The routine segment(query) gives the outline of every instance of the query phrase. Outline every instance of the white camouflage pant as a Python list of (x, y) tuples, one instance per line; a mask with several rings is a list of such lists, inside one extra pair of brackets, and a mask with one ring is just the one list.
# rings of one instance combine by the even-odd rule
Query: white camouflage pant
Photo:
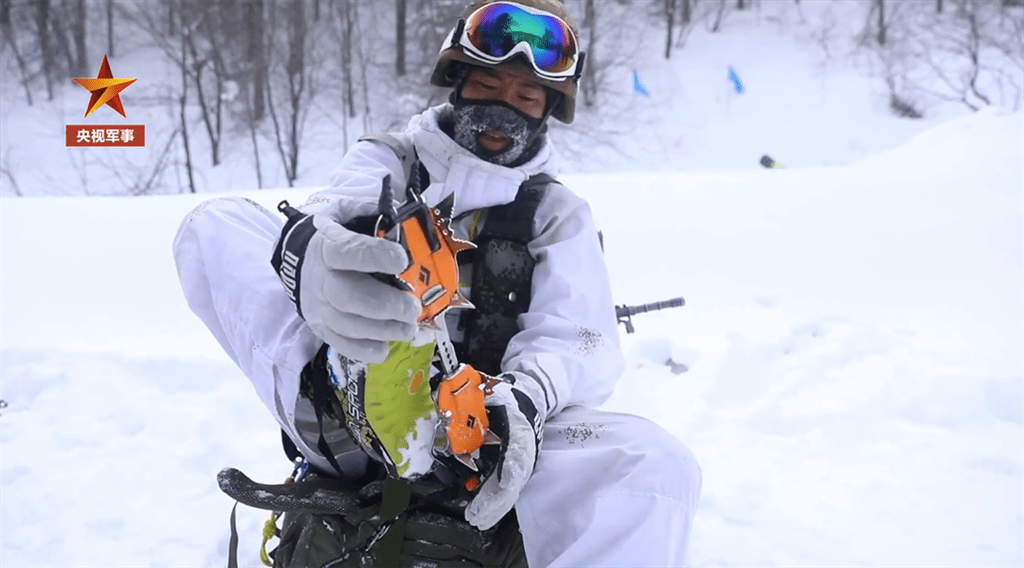
[(690, 532), (701, 489), (701, 471), (692, 452), (671, 434), (649, 420), (636, 416), (571, 406), (547, 422), (536, 470), (516, 505), (517, 513), (530, 567), (676, 567), (685, 565)]

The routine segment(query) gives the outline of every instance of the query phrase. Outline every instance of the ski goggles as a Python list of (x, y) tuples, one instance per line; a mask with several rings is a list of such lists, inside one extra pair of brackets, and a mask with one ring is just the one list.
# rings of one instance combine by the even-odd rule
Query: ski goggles
[(576, 38), (568, 24), (556, 16), (511, 2), (496, 2), (477, 9), (453, 31), (451, 44), (461, 46), (466, 54), (485, 63), (496, 64), (503, 62), (520, 53), (528, 59), (537, 75), (546, 79), (559, 81), (577, 76), (577, 67), (581, 58)]

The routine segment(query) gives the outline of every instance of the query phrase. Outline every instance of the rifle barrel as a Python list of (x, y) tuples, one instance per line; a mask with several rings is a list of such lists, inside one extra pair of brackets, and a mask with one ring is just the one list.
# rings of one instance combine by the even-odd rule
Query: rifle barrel
[(630, 317), (637, 314), (669, 308), (676, 307), (680, 307), (685, 305), (685, 301), (683, 297), (673, 298), (673, 299), (633, 306), (626, 305), (620, 306), (616, 306), (616, 318)]

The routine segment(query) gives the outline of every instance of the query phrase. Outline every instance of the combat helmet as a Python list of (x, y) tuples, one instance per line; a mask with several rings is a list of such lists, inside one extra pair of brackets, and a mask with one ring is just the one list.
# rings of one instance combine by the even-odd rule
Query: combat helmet
[(453, 72), (458, 63), (480, 66), (497, 66), (514, 57), (522, 57), (527, 60), (537, 81), (545, 87), (562, 94), (562, 101), (552, 112), (551, 116), (565, 123), (573, 122), (579, 80), (582, 74), (585, 54), (580, 50), (577, 27), (563, 4), (557, 0), (476, 0), (464, 9), (456, 26), (443, 43), (430, 82), (434, 85), (444, 87), (457, 87), (457, 74)]

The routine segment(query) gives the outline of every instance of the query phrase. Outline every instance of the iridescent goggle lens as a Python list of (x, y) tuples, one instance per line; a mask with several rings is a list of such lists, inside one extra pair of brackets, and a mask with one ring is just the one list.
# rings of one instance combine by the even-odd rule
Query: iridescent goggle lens
[(539, 75), (550, 78), (569, 77), (574, 74), (578, 58), (577, 42), (569, 26), (561, 19), (546, 13), (533, 13), (514, 3), (499, 2), (484, 6), (470, 15), (466, 22), (465, 31), (460, 41), (463, 46), (469, 48), (473, 55), (486, 57), (485, 61), (500, 62), (519, 52), (526, 53)]

